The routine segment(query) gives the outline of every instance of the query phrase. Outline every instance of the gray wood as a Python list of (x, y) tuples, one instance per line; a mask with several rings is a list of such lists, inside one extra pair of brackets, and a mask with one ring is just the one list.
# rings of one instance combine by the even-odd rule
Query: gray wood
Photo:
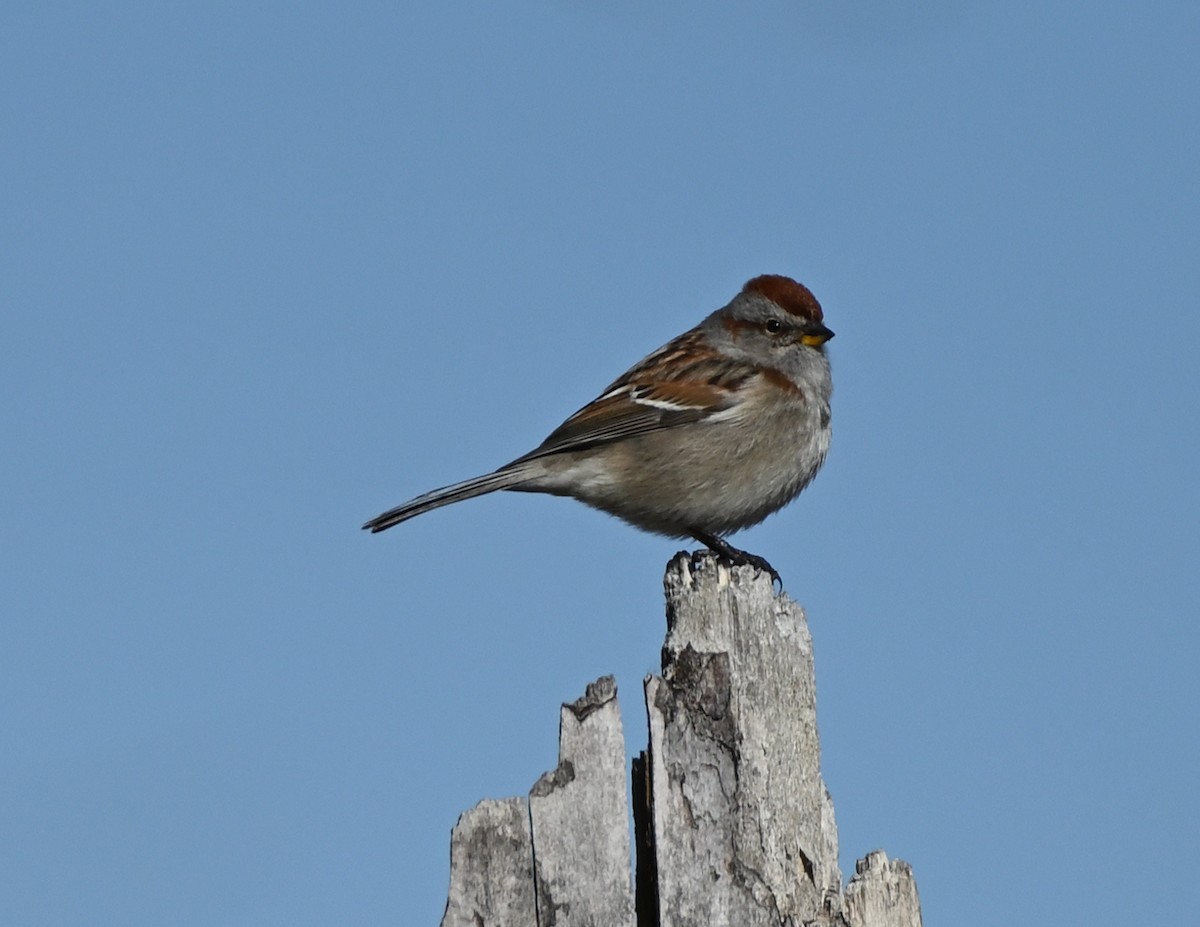
[(832, 802), (821, 778), (811, 640), (802, 608), (784, 595), (776, 596), (769, 578), (748, 567), (729, 568), (710, 555), (680, 555), (670, 563), (665, 580), (668, 603), (668, 634), (663, 653), (664, 673), (645, 682), (650, 730), (651, 795), (658, 888), (658, 916), (663, 927), (703, 927), (800, 924), (824, 918), (837, 923), (841, 883)]
[(452, 834), (450, 896), (441, 927), (635, 927), (687, 927), (922, 927), (919, 901), (910, 866), (877, 851), (858, 861), (854, 878), (843, 892), (833, 805), (821, 776), (811, 638), (802, 608), (750, 567), (729, 568), (710, 553), (680, 554), (669, 564), (665, 579), (668, 627), (661, 674), (644, 681), (651, 743), (634, 763), (634, 819), (637, 838), (636, 914), (629, 864), (629, 828), (623, 735), (614, 679), (605, 676), (588, 686), (585, 696), (560, 710), (559, 765), (539, 779), (526, 798), (483, 802), (461, 817)]
[(917, 888), (909, 865), (901, 860), (890, 860), (882, 850), (876, 850), (858, 861), (855, 874), (845, 892), (845, 910), (850, 927), (921, 927), (922, 922)]
[(632, 927), (634, 921), (629, 838), (629, 802), (626, 789), (625, 748), (615, 682), (609, 675), (589, 685), (583, 699), (561, 706), (558, 768), (540, 778), (529, 795), (533, 838), (538, 924), (560, 927)]
[(533, 871), (533, 856), (527, 801), (521, 797), (501, 800), (485, 800), (460, 816), (451, 834), (451, 870), (448, 903), (441, 923), (442, 927), (528, 927), (536, 923)]

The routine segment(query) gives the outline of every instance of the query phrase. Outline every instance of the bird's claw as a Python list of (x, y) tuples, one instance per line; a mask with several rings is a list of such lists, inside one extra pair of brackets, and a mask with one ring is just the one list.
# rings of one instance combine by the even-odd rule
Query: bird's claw
[(783, 591), (783, 585), (781, 576), (767, 560), (761, 556), (742, 551), (737, 551), (742, 557), (730, 561), (735, 565), (749, 565), (761, 573), (765, 573), (771, 577), (773, 587), (777, 593)]
[[(702, 532), (693, 532), (693, 536), (707, 547), (729, 566), (749, 565), (760, 573), (765, 573), (771, 577), (773, 588), (777, 594), (783, 591), (783, 584), (781, 576), (765, 558), (734, 547), (719, 537)], [(693, 555), (693, 568), (696, 562), (696, 555)]]

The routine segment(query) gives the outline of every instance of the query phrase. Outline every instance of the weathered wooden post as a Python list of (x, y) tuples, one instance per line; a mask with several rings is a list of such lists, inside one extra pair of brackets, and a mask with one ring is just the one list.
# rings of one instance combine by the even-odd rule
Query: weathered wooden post
[(821, 778), (811, 639), (802, 608), (749, 567), (727, 568), (709, 553), (676, 555), (665, 578), (668, 626), (661, 674), (644, 681), (650, 745), (633, 763), (633, 814), (637, 854), (635, 891), (629, 870), (629, 822), (625, 780), (625, 751), (614, 680), (606, 676), (588, 686), (584, 697), (561, 708), (559, 766), (539, 779), (527, 797), (483, 802), (462, 816), (452, 834), (450, 892), (442, 927), (878, 927), (921, 927), (916, 884), (908, 865), (876, 851), (859, 860), (851, 883), (843, 888), (833, 804)]

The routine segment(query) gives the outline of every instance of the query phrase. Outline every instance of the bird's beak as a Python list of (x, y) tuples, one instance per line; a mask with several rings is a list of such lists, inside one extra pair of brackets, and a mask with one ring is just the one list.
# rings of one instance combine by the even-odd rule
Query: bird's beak
[(817, 323), (808, 327), (800, 339), (801, 343), (808, 346), (818, 347), (824, 344), (829, 340), (833, 338), (835, 333), (820, 323)]

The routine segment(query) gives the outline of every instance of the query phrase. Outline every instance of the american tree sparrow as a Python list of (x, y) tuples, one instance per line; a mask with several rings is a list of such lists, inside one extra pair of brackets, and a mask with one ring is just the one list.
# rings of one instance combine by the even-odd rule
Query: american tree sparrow
[(759, 522), (795, 498), (813, 478), (824, 461), (830, 442), (831, 371), (824, 344), (835, 335), (824, 325), (821, 307), (808, 288), (782, 275), (761, 275), (749, 281), (732, 301), (637, 364), (550, 434), (540, 446), (493, 472), (425, 493), (368, 521), (363, 527), (377, 533), (432, 509), (501, 489), (569, 496), (651, 532), (676, 537), (692, 537), (735, 564), (748, 563), (780, 580), (766, 560), (730, 546), (722, 536)]

